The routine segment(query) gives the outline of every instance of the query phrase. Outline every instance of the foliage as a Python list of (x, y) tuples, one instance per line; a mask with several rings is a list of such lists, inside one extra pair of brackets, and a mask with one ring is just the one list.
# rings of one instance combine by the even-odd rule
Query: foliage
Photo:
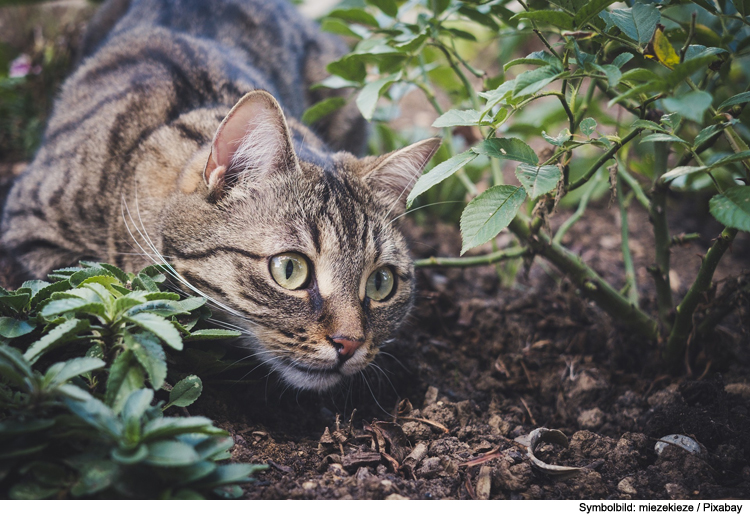
[[(166, 279), (158, 267), (149, 267), (137, 274), (127, 274), (112, 265), (82, 262), (80, 267), (56, 270), (48, 281), (30, 280), (13, 292), (0, 288), (0, 488), (12, 498), (80, 497), (199, 498), (213, 494), (222, 497), (239, 497), (243, 492), (237, 485), (251, 480), (248, 476), (262, 467), (246, 464), (218, 465), (228, 457), (233, 441), (227, 432), (215, 427), (208, 418), (164, 416), (164, 410), (172, 406), (185, 407), (193, 403), (203, 390), (200, 378), (188, 375), (171, 386), (165, 347), (178, 356), (186, 341), (235, 337), (237, 332), (205, 328), (210, 313), (204, 298), (180, 296), (162, 289)], [(169, 404), (154, 396), (169, 390)]]
[[(347, 1), (321, 21), (324, 29), (356, 40), (352, 52), (327, 66), (331, 76), (320, 85), (355, 88), (356, 103), (365, 117), (376, 122), (377, 139), (388, 148), (397, 143), (384, 123), (398, 111), (398, 101), (411, 90), (419, 89), (439, 115), (432, 125), (443, 130), (444, 143), (435, 166), (416, 183), (408, 198), (409, 205), (459, 198), (465, 205), (461, 214), (463, 253), (492, 240), (507, 226), (517, 239), (512, 248), (481, 257), (418, 260), (417, 265), (476, 265), (524, 256), (529, 263), (537, 255), (555, 264), (579, 289), (622, 323), (649, 338), (663, 337), (665, 360), (679, 366), (694, 322), (697, 300), (710, 289), (714, 268), (738, 231), (750, 231), (750, 151), (747, 146), (750, 67), (750, 3), (746, 1), (639, 0), (614, 9), (612, 0), (562, 0), (519, 2), (524, 11), (515, 13), (509, 0), (437, 0), (383, 1), (367, 0), (365, 5)], [(563, 246), (563, 237), (574, 221), (584, 218), (587, 204), (607, 173), (621, 212), (626, 283), (620, 292)], [(667, 224), (667, 194), (702, 192), (713, 216), (726, 227), (707, 254), (697, 278), (682, 302), (675, 304), (669, 278), (670, 235)], [(649, 211), (656, 238), (655, 261), (652, 270), (657, 292), (658, 318), (641, 308), (627, 237), (627, 207), (644, 207)], [(560, 203), (579, 203), (577, 212), (554, 233), (547, 234), (547, 218)], [(516, 185), (507, 184), (503, 165), (515, 162)], [(537, 50), (523, 57), (510, 57), (509, 50), (537, 46)], [(384, 96), (391, 104), (377, 106)]]

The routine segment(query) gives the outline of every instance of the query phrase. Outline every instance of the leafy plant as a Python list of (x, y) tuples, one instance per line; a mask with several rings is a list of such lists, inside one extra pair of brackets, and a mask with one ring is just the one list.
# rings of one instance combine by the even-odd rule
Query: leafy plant
[[(664, 359), (671, 365), (679, 365), (691, 333), (708, 334), (727, 310), (717, 306), (696, 314), (699, 301), (709, 291), (714, 270), (738, 231), (750, 231), (750, 154), (745, 107), (750, 100), (748, 53), (750, 46), (750, 2), (668, 0), (657, 3), (638, 1), (612, 9), (613, 0), (583, 0), (519, 1), (523, 12), (511, 12), (509, 0), (412, 0), (407, 2), (367, 0), (367, 6), (334, 9), (322, 22), (324, 28), (357, 40), (352, 52), (327, 66), (331, 75), (321, 86), (356, 88), (356, 103), (367, 120), (386, 121), (394, 112), (377, 104), (382, 96), (396, 102), (410, 89), (419, 89), (439, 115), (432, 125), (443, 129), (444, 145), (437, 164), (419, 179), (407, 199), (410, 205), (447, 199), (439, 190), (457, 180), (470, 200), (461, 213), (462, 253), (492, 240), (507, 227), (518, 239), (511, 247), (480, 256), (418, 260), (416, 266), (471, 266), (524, 257), (528, 263), (537, 256), (550, 262), (619, 323), (648, 338), (662, 337)], [(623, 235), (622, 252), (626, 275), (626, 286), (619, 292), (561, 242), (572, 224), (585, 216), (587, 205), (607, 173), (620, 209)], [(700, 191), (709, 195), (710, 213), (726, 227), (713, 242), (688, 293), (676, 304), (670, 285), (670, 245), (698, 235), (671, 236), (667, 224), (667, 194)], [(651, 269), (657, 293), (657, 315), (642, 309), (628, 242), (628, 206), (648, 209), (656, 238), (655, 261)], [(554, 233), (547, 233), (547, 218), (561, 200), (578, 202), (577, 212)], [(540, 47), (524, 57), (510, 57), (508, 43)], [(516, 162), (515, 175), (520, 185), (506, 184), (502, 168), (508, 162)], [(307, 114), (308, 121), (320, 117), (332, 102), (325, 100)], [(487, 61), (488, 50), (504, 64)], [(449, 96), (451, 107), (446, 108), (441, 92)], [(546, 143), (544, 151), (530, 146)]]
[[(185, 407), (193, 403), (203, 390), (200, 378), (189, 374), (171, 387), (165, 383), (169, 376), (165, 346), (178, 355), (187, 341), (225, 338), (239, 335), (233, 331), (205, 328), (210, 313), (203, 298), (184, 298), (160, 288), (166, 279), (155, 266), (129, 275), (112, 265), (82, 262), (80, 267), (55, 270), (49, 281), (27, 281), (16, 291), (0, 290), (0, 485), (12, 498), (80, 497), (201, 498), (210, 493), (228, 498), (242, 495), (239, 484), (251, 481), (250, 475), (263, 466), (244, 464), (218, 465), (229, 457), (233, 441), (227, 432), (213, 426), (209, 418), (164, 416), (164, 410), (172, 406)], [(155, 394), (169, 389), (169, 402), (160, 401)]]

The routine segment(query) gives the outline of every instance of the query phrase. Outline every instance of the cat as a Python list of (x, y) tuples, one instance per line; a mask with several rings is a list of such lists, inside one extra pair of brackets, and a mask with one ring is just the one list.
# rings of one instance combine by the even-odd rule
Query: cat
[(79, 66), (62, 87), (38, 154), (10, 191), (2, 221), (2, 243), (30, 275), (41, 278), (54, 269), (86, 259), (109, 262), (133, 272), (151, 261), (169, 265), (176, 286), (207, 296), (227, 321), (243, 330), (247, 346), (285, 382), (300, 389), (325, 390), (366, 368), (407, 315), (414, 298), (414, 271), (405, 241), (393, 221), (405, 210), (405, 198), (441, 141), (430, 138), (386, 155), (359, 158), (366, 135), (365, 124), (351, 103), (308, 129), (299, 121), (305, 108), (335, 92), (310, 88), (327, 76), (324, 66), (347, 50), (337, 38), (324, 34), (287, 2), (260, 0), (109, 0), (97, 13), (84, 36)]

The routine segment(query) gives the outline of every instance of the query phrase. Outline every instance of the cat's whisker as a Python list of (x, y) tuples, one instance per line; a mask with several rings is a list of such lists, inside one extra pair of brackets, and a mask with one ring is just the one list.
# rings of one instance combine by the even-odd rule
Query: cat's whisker
[(432, 206), (451, 203), (464, 203), (464, 200), (454, 200), (450, 201), (442, 201), (428, 204), (415, 208), (409, 210), (394, 218), (390, 222), (391, 224), (406, 215), (421, 209)]
[(385, 370), (378, 365), (373, 362), (367, 367), (371, 367), (382, 373), (386, 380), (393, 390), (396, 395), (398, 400), (400, 401), (400, 398), (397, 390), (391, 381), (389, 376), (388, 375)]
[(380, 354), (391, 358), (403, 368), (407, 373), (411, 373), (411, 371), (394, 355), (388, 352), (382, 351), (382, 350), (378, 353)]
[(373, 391), (365, 375), (364, 376), (364, 371), (360, 371), (360, 374), (377, 406), (388, 416), (391, 417), (391, 412), (386, 410), (380, 403)]

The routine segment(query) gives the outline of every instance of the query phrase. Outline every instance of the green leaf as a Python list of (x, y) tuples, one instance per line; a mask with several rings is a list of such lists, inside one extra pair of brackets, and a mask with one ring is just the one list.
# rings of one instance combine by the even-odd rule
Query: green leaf
[(521, 164), (516, 169), (516, 178), (521, 182), (530, 198), (534, 199), (555, 189), (562, 175), (559, 167), (551, 165), (545, 166), (533, 166), (525, 164)]
[(112, 439), (117, 440), (122, 433), (122, 425), (115, 415), (112, 409), (96, 398), (91, 398), (84, 401), (80, 401), (68, 399), (64, 400), (65, 404), (68, 409), (86, 422), (105, 434), (109, 435)]
[(25, 359), (32, 364), (40, 357), (47, 352), (55, 348), (63, 345), (73, 340), (80, 333), (89, 329), (90, 325), (88, 320), (71, 319), (54, 328), (40, 339), (31, 344), (24, 355)]
[(468, 150), (449, 159), (439, 164), (427, 173), (419, 178), (407, 199), (407, 207), (410, 207), (414, 200), (419, 196), (434, 186), (448, 178), (468, 163), (478, 156), (475, 152)]
[(210, 340), (232, 338), (242, 336), (241, 332), (233, 330), (215, 329), (206, 329), (202, 330), (197, 330), (191, 333), (188, 337), (184, 338), (185, 341)]
[(513, 96), (517, 97), (534, 94), (564, 74), (558, 68), (551, 66), (545, 66), (537, 69), (524, 72), (517, 76)]
[(590, 137), (596, 129), (597, 123), (594, 118), (588, 117), (581, 121), (579, 126), (581, 131), (585, 136)]
[(36, 328), (36, 324), (33, 324), (25, 320), (19, 320), (9, 317), (0, 317), (0, 336), (10, 339), (13, 339), (30, 333)]
[(125, 314), (130, 317), (140, 313), (152, 313), (164, 317), (169, 317), (175, 315), (182, 315), (191, 313), (187, 310), (183, 309), (181, 305), (176, 301), (164, 300), (158, 300), (156, 301), (148, 301), (130, 308)]
[(247, 464), (242, 464), (239, 463), (221, 466), (218, 466), (214, 472), (205, 479), (196, 484), (197, 487), (206, 488), (211, 488), (234, 483), (243, 483), (249, 481), (248, 477), (255, 472), (261, 470), (266, 469), (266, 466)]
[(678, 128), (682, 120), (682, 117), (675, 113), (666, 114), (661, 116), (660, 121), (662, 125), (666, 125), (674, 131)]
[(364, 58), (356, 55), (349, 54), (336, 61), (329, 63), (326, 68), (329, 73), (351, 81), (363, 82), (366, 76), (366, 70), (364, 60)]
[(613, 88), (617, 86), (622, 79), (622, 73), (619, 68), (613, 65), (602, 65), (594, 64), (593, 67), (598, 70), (604, 73), (607, 77), (607, 81), (609, 86)]
[(499, 31), (500, 27), (491, 16), (480, 12), (473, 7), (462, 6), (458, 10), (459, 13), (476, 22), (487, 27), (496, 32)]
[(53, 300), (44, 306), (40, 313), (44, 317), (51, 320), (54, 316), (70, 312), (90, 314), (102, 317), (106, 317), (106, 309), (104, 305), (100, 303), (92, 303), (85, 299), (77, 298), (69, 298), (63, 299)]
[(201, 459), (193, 447), (182, 442), (171, 440), (162, 440), (148, 445), (149, 455), (144, 461), (146, 464), (165, 467), (171, 467), (186, 466), (195, 463)]
[(142, 271), (131, 281), (133, 289), (140, 290), (144, 290), (148, 292), (158, 293), (159, 289), (157, 283), (147, 274)]
[(32, 296), (28, 293), (21, 293), (19, 294), (14, 294), (4, 295), (0, 294), (0, 305), (4, 305), (9, 307), (17, 312), (21, 312), (25, 308), (29, 301)]
[(721, 123), (723, 124), (712, 125), (703, 129), (698, 133), (694, 139), (693, 144), (693, 148), (697, 148), (704, 143), (722, 131), (729, 123)]
[[(433, 123), (432, 126), (438, 128), (460, 126), (476, 126), (480, 124), (480, 113), (475, 109), (465, 110), (451, 109), (437, 118)], [(488, 124), (487, 121), (481, 124)]]
[(462, 255), (467, 251), (492, 239), (511, 222), (525, 200), (526, 194), (523, 188), (506, 185), (499, 185), (490, 188), (475, 198), (467, 205), (462, 214), (460, 224), (463, 240)]
[(634, 57), (633, 53), (625, 52), (620, 54), (612, 61), (612, 65), (619, 69), (621, 69), (625, 64), (631, 60)]
[(19, 350), (0, 341), (0, 373), (7, 377), (12, 378), (20, 386), (34, 377), (31, 365), (23, 356)]
[(357, 106), (362, 114), (368, 121), (372, 119), (380, 97), (392, 84), (400, 79), (401, 75), (400, 72), (368, 83), (364, 87), (357, 96), (356, 101)]
[(516, 138), (492, 138), (483, 141), (472, 148), (475, 153), (497, 158), (523, 162), (528, 164), (535, 165), (538, 163), (538, 158), (533, 149), (521, 140)]
[(378, 8), (384, 13), (392, 18), (397, 16), (398, 12), (398, 7), (395, 0), (365, 0), (367, 4), (373, 5)]
[(227, 432), (212, 425), (212, 421), (207, 418), (199, 416), (193, 417), (168, 417), (158, 418), (146, 424), (143, 430), (143, 437), (144, 441), (149, 441), (171, 437), (175, 437), (182, 434), (195, 433), (228, 435)]
[(121, 412), (122, 419), (126, 422), (139, 422), (149, 408), (154, 395), (154, 391), (150, 389), (145, 388), (134, 391), (130, 394), (125, 403)]
[[(62, 368), (49, 378), (45, 374), (45, 382), (51, 387), (62, 384), (80, 375), (105, 366), (107, 364), (100, 359), (88, 357), (78, 357), (55, 365), (62, 365)], [(47, 375), (51, 372), (48, 370)]]
[(77, 497), (95, 494), (108, 488), (118, 479), (120, 469), (116, 463), (108, 460), (93, 460), (87, 462), (79, 467), (80, 476), (79, 480), (71, 489), (71, 496)]
[(363, 38), (359, 34), (351, 29), (350, 26), (340, 19), (327, 17), (321, 21), (320, 27), (321, 31), (359, 39)]
[(661, 100), (664, 106), (668, 112), (675, 112), (687, 119), (700, 123), (702, 122), (704, 113), (710, 106), (712, 102), (712, 96), (704, 91), (690, 91), (682, 95)]
[(135, 358), (133, 353), (129, 348), (120, 353), (112, 364), (107, 382), (105, 396), (105, 403), (110, 406), (115, 412), (119, 412), (124, 406), (128, 398), (133, 392), (143, 388), (145, 377), (143, 373), (143, 369)]
[(174, 405), (180, 407), (186, 407), (195, 402), (202, 392), (203, 387), (202, 382), (198, 376), (190, 375), (177, 383), (171, 391), (168, 404), (165, 408)]
[(487, 109), (491, 108), (503, 100), (511, 94), (515, 88), (515, 79), (503, 82), (502, 84), (495, 89), (485, 92), (479, 92), (479, 96), (487, 100), (486, 105)]
[(577, 28), (583, 27), (586, 23), (597, 15), (603, 10), (617, 0), (589, 0), (576, 14), (574, 20), (574, 26)]
[(187, 312), (191, 312), (205, 305), (208, 300), (204, 297), (189, 297), (175, 303), (183, 310)]
[(709, 208), (712, 215), (725, 226), (737, 229), (746, 232), (750, 232), (750, 186), (738, 186), (729, 189), (712, 197), (709, 203)]
[(574, 19), (566, 13), (560, 11), (544, 10), (538, 11), (522, 12), (511, 17), (510, 21), (521, 20), (530, 20), (536, 23), (544, 24), (554, 26), (561, 29), (568, 30), (574, 29)]
[(231, 456), (229, 451), (234, 445), (234, 441), (230, 435), (225, 436), (215, 436), (207, 439), (194, 446), (202, 459), (216, 461), (228, 458), (227, 455)]
[(656, 142), (676, 142), (688, 144), (686, 143), (688, 142), (674, 135), (670, 134), (658, 133), (654, 133), (643, 138), (640, 142), (641, 144), (645, 143)]
[(158, 391), (163, 385), (166, 378), (167, 371), (166, 356), (159, 340), (151, 334), (145, 333), (132, 334), (126, 331), (124, 334), (124, 344), (126, 348), (132, 351), (138, 361), (146, 372), (153, 388)]
[(33, 297), (31, 303), (33, 307), (37, 306), (43, 301), (51, 297), (55, 293), (64, 291), (70, 288), (69, 282), (68, 284), (67, 280), (53, 283), (40, 289)]
[(549, 135), (544, 131), (542, 131), (542, 137), (549, 143), (553, 145), (561, 147), (565, 143), (571, 139), (572, 135), (568, 129), (565, 129), (559, 133), (557, 137), (553, 137)]
[(339, 18), (348, 22), (358, 23), (377, 28), (379, 25), (375, 17), (363, 9), (353, 8), (348, 9), (336, 9), (327, 15), (329, 17)]
[(237, 499), (243, 496), (244, 492), (240, 486), (236, 485), (227, 485), (225, 486), (217, 487), (212, 490), (214, 494), (223, 499)]
[(79, 271), (70, 276), (69, 280), (71, 285), (75, 288), (79, 286), (85, 280), (93, 277), (108, 276), (113, 276), (107, 269), (96, 267), (92, 268), (86, 268)]
[(121, 464), (128, 465), (136, 464), (141, 462), (148, 456), (149, 452), (148, 446), (142, 444), (134, 448), (128, 448), (118, 447), (114, 448), (110, 451), (113, 460)]
[(46, 281), (40, 280), (31, 280), (23, 282), (21, 288), (30, 290), (31, 299), (33, 300), (36, 295), (44, 288), (50, 285), (50, 283)]
[(666, 130), (661, 126), (657, 124), (652, 121), (639, 119), (631, 124), (631, 128), (639, 128), (649, 130), (653, 130), (659, 132), (666, 132)]
[(50, 428), (56, 424), (55, 420), (49, 419), (30, 419), (25, 421), (17, 421), (5, 420), (0, 423), (0, 436), (15, 436), (42, 431)]
[(609, 16), (612, 22), (624, 33), (629, 37), (634, 40), (642, 47), (650, 41), (660, 20), (660, 12), (652, 5), (637, 3), (631, 8), (621, 9), (615, 9), (610, 12)]
[(303, 113), (302, 118), (303, 123), (309, 125), (330, 114), (346, 105), (346, 98), (336, 96), (324, 99), (310, 107)]
[(62, 490), (58, 487), (49, 487), (41, 484), (33, 480), (25, 480), (14, 485), (9, 491), (9, 498), (16, 500), (39, 500), (49, 498), (57, 494)]
[(622, 74), (621, 81), (633, 82), (638, 83), (648, 82), (660, 79), (660, 76), (650, 70), (643, 68), (635, 68)]
[(661, 176), (662, 181), (667, 182), (673, 181), (674, 179), (685, 176), (698, 173), (702, 173), (709, 169), (708, 167), (682, 166), (674, 168)]
[(132, 316), (123, 316), (123, 320), (130, 322), (154, 334), (172, 348), (176, 350), (183, 350), (183, 344), (179, 331), (168, 321), (157, 315), (149, 313), (140, 313)]
[(726, 108), (745, 103), (750, 102), (750, 91), (738, 94), (727, 99), (718, 106), (717, 111), (720, 111)]
[(664, 81), (669, 88), (675, 88), (686, 79), (711, 63), (716, 59), (712, 56), (699, 56), (699, 57), (685, 61), (675, 66), (673, 70), (664, 77)]
[(750, 150), (746, 150), (741, 152), (730, 155), (720, 159), (711, 164), (711, 168), (717, 167), (731, 163), (744, 160), (750, 158)]

